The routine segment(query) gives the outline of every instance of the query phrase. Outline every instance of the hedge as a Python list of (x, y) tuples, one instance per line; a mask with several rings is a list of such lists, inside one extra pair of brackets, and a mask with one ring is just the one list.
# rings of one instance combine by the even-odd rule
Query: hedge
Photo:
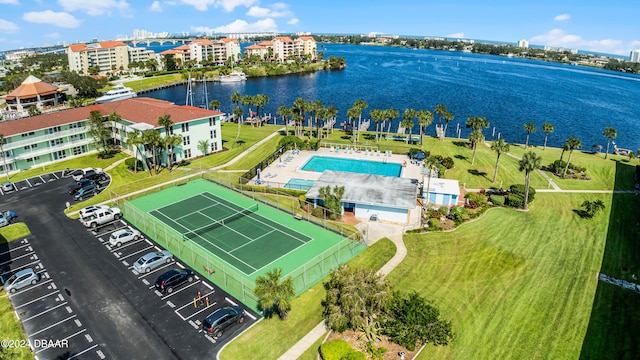
[(354, 360), (367, 360), (364, 354), (353, 349), (349, 343), (341, 339), (336, 340), (330, 341), (323, 344), (320, 348), (320, 354), (324, 360), (341, 360), (345, 359)]

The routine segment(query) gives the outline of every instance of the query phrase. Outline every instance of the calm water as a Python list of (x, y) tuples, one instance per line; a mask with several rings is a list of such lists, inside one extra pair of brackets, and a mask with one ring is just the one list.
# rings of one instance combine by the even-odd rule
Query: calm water
[[(374, 108), (387, 108), (392, 106), (401, 112), (406, 108), (433, 110), (438, 103), (444, 104), (456, 117), (449, 124), (448, 136), (455, 136), (457, 126), (461, 126), (461, 137), (468, 138), (469, 130), (463, 127), (468, 116), (482, 116), (490, 121), (491, 127), (483, 131), (488, 139), (499, 135), (511, 142), (525, 143), (526, 134), (522, 124), (532, 121), (539, 129), (531, 135), (530, 144), (543, 144), (544, 134), (540, 128), (545, 121), (555, 125), (555, 132), (549, 135), (549, 146), (561, 146), (570, 135), (582, 139), (583, 149), (590, 150), (593, 144), (607, 144), (602, 134), (606, 126), (614, 126), (618, 132), (617, 145), (635, 150), (640, 146), (640, 76), (554, 63), (456, 52), (348, 45), (318, 44), (325, 55), (344, 56), (348, 65), (344, 71), (324, 71), (310, 74), (254, 79), (234, 84), (207, 83), (208, 100), (216, 99), (222, 102), (222, 111), (229, 112), (233, 109), (229, 97), (236, 90), (242, 95), (266, 93), (271, 99), (265, 110), (273, 115), (280, 105), (291, 106), (296, 98), (302, 97), (306, 100), (320, 100), (326, 105), (335, 105), (339, 110), (337, 125), (346, 119), (346, 112), (356, 99), (363, 98), (370, 104), (363, 114)], [(176, 87), (144, 94), (184, 105), (186, 98), (186, 87)], [(196, 84), (193, 91), (194, 105), (205, 106), (203, 84)], [(427, 129), (427, 134), (435, 135), (434, 124)], [(399, 118), (391, 127), (392, 133), (397, 131)]]
[(351, 159), (339, 158), (320, 156), (312, 156), (311, 159), (300, 169), (306, 171), (323, 172), (327, 170), (377, 175), (386, 176), (400, 177), (402, 168), (401, 164), (395, 163), (385, 163), (378, 161), (359, 160)]

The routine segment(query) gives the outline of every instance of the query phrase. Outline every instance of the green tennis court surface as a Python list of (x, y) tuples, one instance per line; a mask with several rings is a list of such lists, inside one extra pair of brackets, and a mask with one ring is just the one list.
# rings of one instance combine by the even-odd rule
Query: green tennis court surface
[(281, 224), (256, 213), (259, 204), (253, 204), (246, 209), (209, 192), (203, 192), (157, 209), (150, 212), (151, 215), (183, 235), (183, 241), (194, 241), (204, 248), (238, 269), (248, 276), (290, 252), (314, 239), (294, 229)]

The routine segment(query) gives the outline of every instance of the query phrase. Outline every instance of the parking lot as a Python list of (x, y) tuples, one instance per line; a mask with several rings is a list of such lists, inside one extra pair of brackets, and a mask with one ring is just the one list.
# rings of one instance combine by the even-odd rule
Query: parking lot
[[(105, 359), (105, 355), (101, 348), (84, 325), (84, 322), (67, 300), (66, 290), (60, 288), (48, 273), (45, 266), (38, 256), (34, 247), (27, 238), (12, 243), (1, 254), (3, 261), (0, 265), (3, 269), (2, 275), (5, 279), (12, 273), (27, 268), (33, 268), (40, 276), (40, 281), (35, 285), (31, 285), (17, 291), (4, 296), (9, 296), (18, 318), (22, 323), (31, 347), (37, 357), (49, 359), (59, 358), (72, 359), (76, 358), (89, 359)], [(6, 258), (11, 253), (11, 259)]]
[[(45, 174), (14, 182), (12, 191), (5, 191), (0, 188), (0, 195), (9, 195), (16, 194), (23, 191), (35, 190), (41, 185), (58, 180), (68, 180), (73, 172), (73, 170), (63, 170)], [(109, 186), (111, 179), (108, 175), (106, 179), (96, 182), (100, 190), (104, 189)], [(69, 186), (73, 184), (73, 182), (65, 181)]]
[[(65, 202), (69, 200), (68, 187), (75, 182), (60, 171), (47, 177), (39, 177), (16, 183), (18, 189), (0, 198), (1, 208), (16, 211), (19, 220), (26, 223), (34, 235), (25, 243), (12, 243), (5, 256), (12, 272), (22, 267), (37, 266), (43, 277), (39, 283), (12, 294), (11, 299), (30, 340), (39, 340), (35, 350), (38, 358), (98, 358), (121, 359), (139, 358), (172, 359), (214, 358), (222, 346), (257, 321), (258, 315), (239, 303), (219, 288), (196, 273), (192, 282), (187, 283), (168, 294), (163, 294), (153, 288), (156, 278), (169, 269), (179, 269), (186, 266), (178, 258), (147, 273), (138, 274), (132, 267), (136, 260), (147, 253), (162, 250), (147, 236), (113, 247), (107, 243), (112, 232), (131, 226), (121, 219), (93, 230), (85, 228), (80, 221), (67, 218), (63, 212)], [(248, 309), (247, 320), (228, 329), (218, 338), (201, 330), (203, 319), (218, 308), (236, 304)], [(57, 340), (59, 347), (46, 346), (57, 344), (46, 339)], [(61, 348), (67, 342), (69, 347)]]

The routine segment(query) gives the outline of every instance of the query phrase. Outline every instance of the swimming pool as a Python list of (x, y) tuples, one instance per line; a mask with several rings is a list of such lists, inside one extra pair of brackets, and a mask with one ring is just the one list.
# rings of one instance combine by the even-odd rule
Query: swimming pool
[(310, 160), (300, 169), (306, 171), (324, 172), (325, 170), (329, 170), (367, 174), (386, 176), (400, 177), (402, 169), (402, 165), (398, 163), (387, 163), (365, 160), (359, 160), (343, 158), (338, 158), (322, 156), (312, 156)]
[(302, 179), (296, 178), (291, 178), (284, 186), (284, 188), (299, 190), (308, 190), (314, 185), (315, 181), (313, 180)]

